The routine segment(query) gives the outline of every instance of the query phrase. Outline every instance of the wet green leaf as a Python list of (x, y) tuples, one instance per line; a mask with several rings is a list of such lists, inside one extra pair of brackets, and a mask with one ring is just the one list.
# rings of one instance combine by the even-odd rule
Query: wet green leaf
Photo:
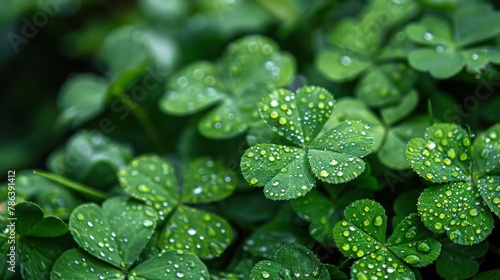
[(209, 273), (204, 263), (201, 261), (193, 254), (183, 250), (174, 250), (170, 251), (167, 251), (140, 264), (131, 271), (129, 275), (129, 279), (134, 280), (148, 279), (151, 280), (174, 279), (180, 278), (191, 279), (209, 279)]
[[(492, 7), (485, 3), (468, 3), (459, 6), (453, 15), (451, 19), (434, 16), (427, 16), (422, 19), (420, 23), (412, 24), (405, 30), (412, 41), (419, 44), (428, 46), (424, 48), (418, 48), (410, 52), (408, 56), (410, 64), (415, 68), (422, 71), (429, 71), (433, 77), (442, 79), (451, 77), (461, 71), (464, 66), (467, 66), (467, 70), (474, 73), (479, 73), (491, 62), (496, 63), (500, 63), (500, 54), (495, 48), (488, 46), (473, 46), (481, 41), (493, 38), (500, 33), (500, 29), (495, 22), (500, 22), (500, 13), (494, 11)], [(452, 25), (448, 24), (452, 20)]]
[(366, 70), (371, 66), (371, 61), (365, 57), (353, 54), (345, 54), (340, 51), (336, 50), (328, 50), (326, 51), (320, 52), (316, 60), (316, 66), (321, 73), (328, 78), (334, 81), (340, 81), (338, 82), (348, 81), (353, 79)]
[(455, 243), (465, 245), (470, 245), (478, 243), (484, 240), (491, 232), (493, 228), (493, 220), (490, 212), (479, 194), (477, 188), (469, 183), (459, 182), (455, 182), (442, 186), (435, 186), (428, 188), (422, 192), (418, 202), (418, 210), (424, 224), (431, 230), (437, 233), (442, 233), (446, 232), (449, 238)]
[(496, 215), (500, 217), (500, 176), (487, 176), (478, 180), (477, 181), (477, 186), (482, 197), (484, 201), (488, 206)]
[(156, 216), (151, 208), (140, 203), (132, 201), (119, 197), (115, 197), (104, 202), (101, 208), (94, 204), (84, 204), (75, 209), (71, 215), (69, 225), (73, 236), (76, 242), (87, 252), (101, 260), (121, 269), (127, 269), (132, 265), (146, 245), (149, 239), (152, 235), (156, 225)]
[(110, 267), (104, 263), (96, 259), (90, 255), (78, 249), (72, 249), (67, 251), (58, 258), (51, 273), (51, 279), (57, 280), (78, 279), (92, 279), (97, 278), (122, 280), (126, 279), (126, 275), (118, 269)]
[(131, 163), (119, 171), (118, 175), (120, 183), (126, 192), (135, 198), (146, 202), (146, 204), (152, 206), (158, 212), (160, 220), (164, 220), (167, 215), (172, 211), (177, 204), (179, 197), (177, 182), (174, 168), (167, 162), (156, 156), (143, 156), (132, 160)]
[(295, 94), (290, 91), (282, 89), (274, 91), (270, 94), (262, 98), (260, 108), (260, 113), (262, 117), (270, 127), (281, 135), (285, 137), (296, 145), (300, 146), (309, 144), (313, 141), (328, 119), (331, 115), (334, 105), (334, 98), (329, 92), (322, 88), (311, 86), (306, 86), (297, 90)]
[(417, 76), (415, 72), (405, 64), (401, 63), (397, 64), (393, 64), (383, 65), (371, 71), (362, 78), (356, 89), (356, 95), (366, 103), (367, 105), (375, 107), (382, 107), (397, 103), (410, 92)]
[(312, 86), (307, 86), (297, 90), (297, 94), (284, 90), (278, 90), (263, 98), (260, 110), (261, 115), (271, 128), (280, 135), (292, 142), (299, 147), (294, 147), (272, 144), (260, 144), (250, 147), (242, 157), (241, 164), (243, 175), (250, 185), (259, 186), (264, 186), (264, 191), (267, 197), (275, 200), (296, 198), (305, 194), (315, 185), (315, 176), (320, 180), (330, 183), (341, 183), (349, 181), (357, 177), (364, 171), (365, 163), (361, 158), (370, 153), (373, 147), (373, 139), (369, 126), (356, 121), (352, 122), (348, 121), (340, 123), (318, 136), (326, 121), (330, 117), (333, 105), (333, 98), (326, 90)]
[(472, 148), (472, 156), (474, 163), (474, 174), (475, 178), (479, 178), (486, 175), (496, 175), (500, 174), (500, 125), (496, 125), (483, 132), (478, 134), (474, 141)]
[(446, 279), (468, 279), (478, 272), (480, 259), (485, 255), (488, 249), (488, 242), (483, 242), (469, 246), (458, 245), (446, 239), (440, 240), (442, 247), (440, 255), (436, 261), (436, 270), (440, 276)]
[(167, 87), (169, 92), (160, 100), (160, 106), (165, 112), (178, 115), (190, 114), (201, 110), (211, 105), (220, 104), (212, 110), (199, 122), (199, 129), (202, 134), (210, 138), (229, 138), (245, 132), (251, 124), (259, 120), (254, 113), (262, 96), (273, 90), (290, 82), (295, 73), (295, 62), (289, 54), (280, 51), (277, 45), (271, 40), (264, 37), (255, 35), (246, 37), (234, 42), (228, 46), (223, 56), (218, 64), (212, 64), (208, 62), (196, 62), (184, 68), (171, 79)]
[(492, 269), (494, 270), (490, 270), (483, 272), (482, 272), (476, 275), (471, 279), (475, 280), (490, 280), (494, 279), (495, 280), (500, 279), (500, 269)]
[(415, 279), (415, 275), (407, 265), (419, 267), (432, 263), (439, 255), (441, 246), (439, 242), (433, 239), (433, 233), (427, 230), (422, 224), (418, 215), (414, 214), (408, 216), (399, 224), (386, 242), (386, 218), (385, 211), (380, 204), (370, 200), (357, 200), (349, 205), (344, 212), (345, 220), (336, 224), (333, 231), (335, 241), (344, 256), (357, 259), (351, 268), (351, 277), (356, 278), (369, 279), (373, 277), (390, 277)]
[(417, 213), (408, 216), (402, 221), (400, 222), (387, 242), (389, 250), (405, 262), (414, 266), (419, 267), (427, 266), (436, 260), (440, 254), (441, 244), (437, 240), (433, 239), (434, 233), (426, 229)]
[(146, 213), (150, 217), (156, 217), (155, 210), (158, 214), (159, 219), (166, 222), (158, 241), (158, 247), (170, 250), (181, 249), (207, 259), (219, 256), (233, 240), (233, 232), (231, 226), (222, 218), (214, 214), (198, 210), (184, 205), (184, 203), (195, 204), (217, 201), (229, 196), (235, 188), (235, 181), (234, 174), (224, 168), (223, 164), (207, 158), (202, 158), (195, 160), (188, 165), (182, 187), (178, 185), (174, 168), (166, 161), (156, 156), (142, 156), (135, 159), (119, 172), (120, 181), (125, 191), (134, 197), (145, 202), (153, 208)]
[(225, 98), (224, 86), (217, 68), (211, 62), (201, 61), (188, 65), (170, 78), (168, 88), (168, 98), (162, 99), (160, 105), (165, 110), (171, 114), (180, 115), (192, 114), (208, 107)]
[(77, 181), (86, 184), (96, 187), (106, 188), (115, 183), (116, 183), (116, 172), (128, 162), (132, 157), (132, 152), (130, 147), (120, 144), (112, 140), (97, 130), (88, 131), (84, 130), (77, 133), (70, 138), (67, 143), (60, 162), (56, 162), (52, 167), (56, 173)]
[(418, 104), (419, 96), (418, 92), (414, 90), (410, 90), (407, 95), (400, 99), (398, 104), (393, 105), (395, 106), (386, 107), (381, 110), (381, 114), (382, 118), (386, 124), (391, 125), (403, 119), (407, 116), (414, 111)]
[(471, 176), (471, 172), (470, 168), (471, 164), (470, 152), (471, 142), (470, 137), (464, 129), (455, 124), (441, 123), (443, 124), (436, 124), (428, 128), (425, 133), (425, 139), (421, 138), (412, 139), (407, 145), (406, 154), (411, 167), (421, 176), (432, 182), (440, 183), (443, 182), (451, 182), (464, 181)]
[(186, 203), (191, 203), (195, 204), (200, 203), (206, 203), (224, 199), (232, 193), (236, 187), (236, 182), (235, 175), (230, 171), (225, 169), (224, 165), (220, 162), (216, 162), (208, 158), (200, 158), (192, 162), (191, 162), (186, 171), (182, 196), (182, 201)]
[(357, 120), (361, 122), (370, 126), (370, 130), (373, 132), (374, 138), (374, 150), (378, 150), (381, 144), (383, 144), (384, 136), (386, 129), (384, 125), (379, 119), (376, 114), (369, 109), (364, 102), (356, 98), (347, 97), (343, 97), (337, 101), (334, 111), (331, 118), (327, 122), (324, 127), (322, 133), (334, 127), (338, 123), (343, 122), (349, 120)]
[(104, 109), (106, 96), (106, 92), (108, 84), (105, 80), (98, 76), (89, 73), (87, 74), (79, 74), (66, 81), (60, 91), (58, 98), (58, 108), (60, 112), (59, 121), (65, 124), (67, 123), (74, 127), (80, 125), (102, 113)]
[(19, 255), (19, 263), (21, 274), (24, 279), (49, 279), (50, 273), (55, 262), (58, 257), (73, 245), (73, 243), (68, 242), (67, 236), (71, 238), (69, 235), (61, 237), (53, 238), (41, 238), (21, 237), (18, 241), (17, 251)]
[(20, 202), (15, 207), (15, 216), (17, 219), (15, 225), (17, 234), (24, 236), (41, 237), (55, 237), (63, 235), (69, 231), (68, 226), (60, 218), (52, 216), (45, 216), (41, 208), (37, 204), (30, 202)]
[(306, 279), (322, 279), (327, 280), (331, 278), (328, 271), (324, 266), (310, 250), (299, 244), (295, 243), (290, 243), (281, 247), (274, 258), (274, 261), (262, 261), (256, 264), (252, 270), (250, 277), (252, 279), (295, 279), (299, 280)]
[(313, 190), (303, 197), (298, 198), (291, 201), (291, 206), (300, 218), (310, 223), (309, 230), (310, 235), (322, 244), (333, 244), (333, 238), (331, 232), (336, 223), (343, 219), (343, 210), (347, 205), (356, 200), (368, 197), (370, 193), (358, 189), (350, 188), (349, 186), (343, 189), (331, 186), (326, 186), (327, 190), (331, 194), (327, 197), (317, 190)]
[(158, 243), (159, 247), (170, 250), (181, 249), (193, 253), (202, 258), (210, 259), (219, 256), (227, 247), (232, 242), (233, 236), (233, 232), (230, 224), (220, 217), (211, 213), (198, 210), (185, 206), (179, 206), (172, 216), (162, 232), (161, 237)]

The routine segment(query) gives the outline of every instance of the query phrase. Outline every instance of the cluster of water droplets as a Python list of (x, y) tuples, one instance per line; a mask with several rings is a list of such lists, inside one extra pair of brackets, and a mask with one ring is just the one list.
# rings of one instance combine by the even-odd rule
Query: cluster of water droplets
[(214, 214), (201, 211), (188, 207), (182, 205), (175, 213), (162, 232), (162, 239), (160, 242), (160, 246), (166, 249), (171, 250), (182, 249), (193, 253), (201, 257), (209, 259), (219, 256), (227, 247), (231, 243), (233, 234), (231, 227), (225, 220)]
[(260, 112), (265, 121), (281, 136), (285, 136), (286, 138), (300, 146), (309, 143), (316, 135), (324, 124), (329, 118), (333, 109), (334, 103), (332, 95), (323, 88), (312, 86), (307, 86), (297, 90), (296, 94), (284, 89), (280, 89), (273, 92), (268, 96), (264, 98), (260, 107)]
[(425, 136), (426, 140), (420, 138), (412, 140), (407, 147), (407, 154), (410, 164), (417, 174), (433, 182), (459, 181), (466, 181), (470, 176), (470, 167), (471, 163), (470, 154), (470, 149), (471, 143), (470, 138), (462, 128), (453, 124), (439, 124), (427, 129)]
[(156, 156), (143, 156), (133, 160), (125, 167), (120, 170), (118, 174), (119, 181), (121, 185), (127, 193), (153, 207), (158, 214), (159, 220), (164, 220), (174, 207), (177, 201), (179, 192), (174, 168), (168, 163), (162, 159)]

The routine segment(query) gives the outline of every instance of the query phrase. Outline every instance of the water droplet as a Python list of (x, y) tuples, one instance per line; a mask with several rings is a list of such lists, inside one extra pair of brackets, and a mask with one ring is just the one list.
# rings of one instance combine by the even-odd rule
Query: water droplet
[(346, 56), (342, 56), (340, 59), (341, 64), (345, 66), (348, 66), (352, 64), (352, 59), (350, 57)]
[(188, 234), (192, 236), (196, 234), (196, 230), (192, 228), (191, 228), (189, 229), (188, 230)]
[(144, 226), (146, 227), (150, 227), (154, 224), (153, 221), (149, 220), (145, 220), (143, 223)]
[(441, 46), (437, 46), (436, 48), (436, 52), (438, 53), (442, 53), (444, 50), (445, 49)]
[(420, 263), (421, 261), (420, 257), (416, 255), (409, 255), (404, 258), (404, 261), (409, 264), (416, 265)]
[(256, 178), (251, 178), (249, 182), (251, 185), (255, 185), (260, 181)]
[(262, 277), (267, 279), (267, 278), (271, 277), (270, 276), (269, 272), (265, 271), (262, 271), (261, 273)]
[(426, 41), (430, 41), (434, 39), (434, 37), (432, 33), (426, 32), (425, 32), (423, 36)]
[(379, 215), (375, 217), (374, 220), (374, 225), (377, 226), (377, 227), (382, 225), (383, 223), (383, 218)]
[(184, 273), (182, 272), (177, 272), (176, 275), (178, 278), (183, 278), (184, 277)]
[(145, 193), (150, 191), (150, 188), (143, 184), (142, 184), (137, 187), (137, 188), (139, 192), (141, 192)]
[(417, 250), (423, 253), (429, 253), (431, 251), (431, 247), (426, 242), (422, 242), (417, 245)]
[(477, 60), (479, 57), (477, 53), (473, 53), (471, 57), (472, 57), (473, 60)]
[(78, 214), (77, 217), (78, 220), (80, 221), (84, 220), (84, 216), (82, 214)]

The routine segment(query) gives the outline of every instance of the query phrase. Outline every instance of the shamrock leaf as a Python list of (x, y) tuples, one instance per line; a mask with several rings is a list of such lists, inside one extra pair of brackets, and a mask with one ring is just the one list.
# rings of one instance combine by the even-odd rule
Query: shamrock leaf
[[(0, 241), (1, 250), (3, 255), (1, 259), (5, 263), (10, 263), (9, 268), (13, 263), (19, 266), (21, 274), (24, 279), (49, 279), (49, 272), (58, 256), (72, 245), (69, 241), (66, 234), (69, 230), (68, 226), (60, 218), (49, 215), (45, 215), (41, 208), (37, 204), (30, 202), (23, 202), (16, 204), (13, 208), (8, 207), (15, 215), (15, 220), (0, 220), (3, 231)], [(16, 249), (18, 254), (18, 259), (19, 263), (16, 264)]]
[[(376, 94), (370, 94), (375, 101), (375, 96), (383, 93), (383, 97), (392, 92), (378, 91), (381, 89), (376, 87), (377, 81), (380, 88), (382, 81), (384, 89), (391, 86), (391, 82), (387, 80), (383, 71), (377, 68), (377, 64), (379, 53), (382, 53), (382, 44), (385, 35), (389, 32), (392, 27), (414, 15), (418, 9), (416, 1), (398, 1), (376, 0), (370, 2), (361, 15), (359, 19), (346, 19), (337, 24), (330, 34), (329, 40), (333, 47), (320, 52), (316, 60), (316, 66), (323, 75), (332, 81), (341, 82), (351, 80), (370, 69), (374, 70), (369, 73), (365, 80), (364, 94), (369, 94), (369, 88), (372, 87), (376, 89)], [(380, 22), (384, 21), (384, 27), (373, 28), (374, 22)], [(399, 11), (391, 13), (390, 19), (386, 19), (387, 11)], [(391, 64), (387, 67), (394, 67)]]
[(382, 120), (363, 103), (358, 99), (344, 97), (338, 101), (332, 117), (328, 122), (325, 127), (330, 128), (332, 122), (339, 122), (347, 120), (358, 120), (370, 125), (372, 131), (374, 136), (374, 150), (378, 151), (377, 155), (380, 162), (390, 168), (400, 170), (410, 168), (404, 153), (407, 143), (413, 138), (424, 132), (428, 124), (427, 118), (416, 116), (416, 117), (404, 119), (417, 106), (418, 96), (415, 92), (410, 94), (402, 100), (400, 104), (391, 107), (387, 107), (381, 110)]
[(460, 5), (453, 15), (452, 20), (452, 26), (448, 23), (447, 19), (435, 16), (428, 16), (423, 18), (420, 23), (413, 24), (408, 27), (406, 31), (410, 40), (423, 46), (408, 53), (409, 64), (413, 67), (421, 71), (428, 71), (432, 76), (442, 79), (448, 78), (453, 76), (462, 70), (465, 65), (470, 72), (479, 73), (491, 62), (496, 63), (500, 63), (500, 52), (491, 46), (477, 46), (477, 44), (488, 39), (491, 39), (500, 34), (500, 29), (497, 23), (500, 22), (500, 13), (495, 12), (490, 5), (483, 3), (468, 3)]
[(350, 188), (346, 187), (334, 188), (325, 188), (328, 193), (328, 197), (317, 190), (313, 190), (304, 196), (291, 201), (291, 204), (295, 212), (305, 221), (310, 222), (309, 231), (310, 235), (322, 244), (333, 244), (331, 233), (331, 229), (335, 226), (336, 223), (343, 219), (342, 212), (345, 207), (352, 202), (358, 199), (374, 197), (369, 192), (361, 190), (357, 188)]
[(500, 216), (500, 210), (498, 206), (500, 202), (498, 185), (500, 180), (496, 175), (500, 156), (498, 149), (500, 140), (497, 136), (500, 131), (499, 124), (480, 134), (471, 146), (471, 137), (459, 125), (445, 123), (433, 125), (426, 130), (425, 139), (421, 138), (412, 139), (407, 146), (407, 158), (415, 172), (424, 178), (434, 183), (447, 183), (443, 185), (433, 186), (425, 190), (421, 195), (418, 202), (418, 210), (425, 225), (431, 230), (437, 233), (447, 233), (448, 237), (455, 243), (469, 245), (478, 243), (485, 239), (491, 232), (493, 227), (493, 219), (489, 210)]
[(16, 233), (24, 236), (43, 237), (55, 237), (60, 236), (68, 232), (68, 227), (60, 218), (53, 216), (45, 216), (41, 208), (36, 204), (29, 202), (23, 202), (16, 205), (15, 208), (16, 217), (18, 220), (16, 224)]
[(356, 89), (356, 95), (368, 105), (374, 107), (383, 107), (397, 103), (404, 97), (411, 92), (413, 92), (412, 87), (417, 77), (416, 72), (403, 63), (391, 64), (383, 65), (366, 74), (360, 81)]
[(213, 258), (219, 256), (232, 241), (233, 232), (231, 227), (227, 221), (215, 214), (195, 209), (186, 204), (194, 204), (207, 203), (220, 200), (230, 195), (235, 188), (235, 179), (233, 174), (225, 169), (222, 164), (207, 158), (201, 158), (190, 163), (186, 170), (182, 188), (178, 184), (174, 168), (164, 160), (156, 156), (143, 156), (135, 159), (118, 173), (120, 183), (126, 192), (135, 198), (143, 201), (157, 212), (159, 221), (166, 221), (158, 242), (158, 247), (170, 250), (181, 249), (191, 252), (203, 258)]
[(469, 246), (458, 245), (446, 239), (441, 240), (442, 248), (440, 255), (436, 261), (436, 270), (440, 276), (446, 279), (467, 279), (478, 273), (480, 259), (485, 255), (488, 250), (489, 245), (486, 241)]
[(249, 126), (255, 122), (257, 117), (253, 114), (262, 96), (272, 90), (289, 83), (295, 72), (294, 60), (288, 53), (280, 52), (277, 45), (271, 40), (261, 36), (249, 36), (233, 43), (228, 47), (221, 60), (217, 64), (204, 61), (196, 62), (182, 69), (171, 78), (167, 87), (168, 92), (160, 101), (161, 108), (167, 113), (177, 115), (191, 114), (212, 106), (218, 105), (199, 121), (199, 129), (202, 134), (210, 138), (229, 138), (242, 133), (247, 130)]
[(132, 152), (130, 148), (126, 146), (113, 141), (96, 130), (88, 131), (84, 130), (77, 133), (70, 138), (64, 150), (53, 153), (48, 161), (49, 168), (56, 173), (85, 184), (106, 188), (116, 183), (116, 172), (128, 162), (132, 157)]
[(153, 210), (149, 206), (145, 206), (137, 202), (130, 201), (120, 197), (116, 197), (107, 200), (103, 203), (102, 208), (94, 204), (83, 204), (76, 208), (71, 215), (69, 223), (72, 235), (75, 240), (83, 249), (96, 258), (101, 260), (119, 269), (126, 269), (130, 268), (146, 245), (152, 235), (156, 225), (156, 216)]
[(351, 268), (351, 278), (368, 279), (375, 277), (392, 277), (396, 279), (415, 279), (415, 275), (407, 265), (419, 267), (431, 264), (438, 256), (442, 245), (433, 238), (433, 233), (426, 229), (416, 214), (408, 215), (398, 226), (386, 242), (386, 234), (387, 218), (383, 206), (371, 200), (358, 200), (346, 207), (344, 214), (345, 220), (336, 224), (333, 231), (335, 241), (345, 256), (357, 259)]
[(285, 137), (295, 145), (289, 146), (273, 144), (258, 144), (249, 148), (242, 157), (241, 164), (242, 173), (246, 180), (252, 185), (264, 186), (264, 192), (267, 197), (276, 200), (292, 199), (304, 195), (314, 187), (317, 178), (325, 182), (337, 184), (349, 181), (355, 178), (364, 171), (365, 164), (362, 158), (371, 152), (373, 145), (373, 138), (368, 126), (358, 122), (344, 122), (317, 136), (333, 112), (334, 100), (331, 94), (323, 88), (307, 86), (297, 90), (295, 94), (287, 90), (277, 90), (262, 99), (260, 107), (260, 113), (262, 117), (271, 128), (281, 136)]
[(329, 272), (325, 267), (310, 250), (299, 244), (295, 243), (291, 243), (282, 246), (276, 254), (273, 261), (262, 261), (256, 264), (252, 270), (250, 276), (251, 279), (295, 279), (299, 280), (304, 279), (322, 279), (326, 280), (330, 278)]
[(167, 251), (159, 255), (149, 259), (141, 263), (128, 272), (111, 267), (82, 251), (77, 249), (73, 249), (66, 252), (57, 260), (51, 273), (51, 279), (59, 280), (70, 279), (118, 279), (123, 280), (127, 279), (134, 280), (148, 279), (152, 280), (171, 279), (181, 278), (192, 279), (209, 279), (208, 271), (206, 267), (195, 255), (181, 250)]
[(58, 107), (61, 112), (59, 118), (61, 123), (68, 123), (74, 127), (79, 125), (91, 119), (104, 111), (107, 87), (107, 82), (100, 77), (90, 74), (78, 74), (65, 82), (59, 94), (58, 101)]

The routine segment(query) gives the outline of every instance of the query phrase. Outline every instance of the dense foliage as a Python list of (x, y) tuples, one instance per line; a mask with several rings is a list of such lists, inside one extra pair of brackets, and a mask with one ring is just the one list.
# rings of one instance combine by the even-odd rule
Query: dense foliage
[(500, 66), (500, 6), (496, 1), (434, 0), (168, 0), (112, 1), (44, 0), (40, 1), (0, 1), (0, 70), (3, 75), (2, 118), (5, 123), (0, 145), (3, 184), (0, 190), (0, 279), (439, 279), (500, 279), (499, 221), (500, 213)]

